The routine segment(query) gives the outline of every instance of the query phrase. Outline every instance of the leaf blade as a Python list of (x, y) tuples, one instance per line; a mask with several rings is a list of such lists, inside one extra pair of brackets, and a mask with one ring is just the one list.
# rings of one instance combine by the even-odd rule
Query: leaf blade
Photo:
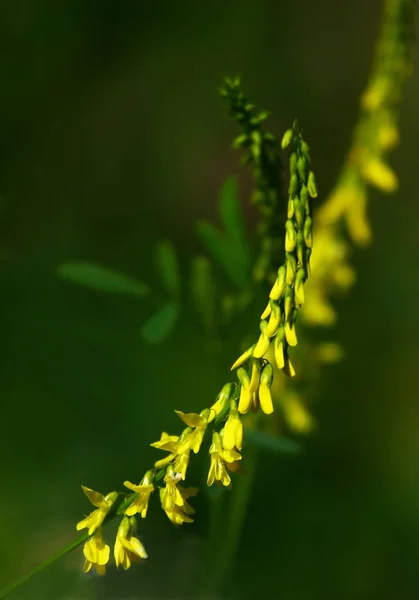
[(139, 297), (147, 295), (150, 291), (148, 284), (130, 276), (95, 263), (84, 261), (68, 261), (60, 264), (57, 269), (58, 276), (72, 283), (90, 288), (102, 292), (132, 295)]
[(174, 304), (170, 303), (164, 306), (149, 317), (143, 325), (141, 329), (141, 336), (144, 341), (150, 344), (156, 344), (164, 340), (171, 332), (179, 315), (178, 307)]

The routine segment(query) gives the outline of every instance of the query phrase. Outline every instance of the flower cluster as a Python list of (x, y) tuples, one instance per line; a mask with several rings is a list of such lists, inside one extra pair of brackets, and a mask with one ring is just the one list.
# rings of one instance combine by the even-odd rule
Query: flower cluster
[(413, 3), (409, 0), (386, 0), (384, 17), (372, 72), (367, 88), (361, 98), (361, 115), (343, 168), (336, 185), (316, 215), (316, 250), (312, 258), (313, 276), (308, 287), (309, 303), (303, 317), (308, 324), (330, 326), (336, 321), (336, 313), (329, 299), (333, 291), (350, 289), (355, 279), (355, 273), (348, 262), (349, 246), (341, 233), (340, 222), (345, 222), (349, 236), (355, 244), (366, 245), (371, 239), (371, 232), (367, 214), (368, 186), (372, 186), (387, 194), (395, 191), (398, 185), (397, 178), (387, 161), (387, 155), (399, 142), (398, 113), (404, 83), (410, 72), (410, 44)]
[[(296, 121), (293, 128), (286, 131), (282, 140), (282, 149), (291, 147), (290, 160), (290, 176), (288, 208), (285, 226), (285, 262), (278, 270), (276, 279), (270, 292), (268, 305), (261, 316), (259, 340), (244, 352), (233, 365), (231, 369), (236, 369), (241, 388), (238, 409), (240, 413), (247, 413), (250, 409), (257, 410), (259, 404), (266, 414), (272, 413), (274, 409), (270, 390), (273, 378), (273, 366), (265, 357), (269, 349), (273, 346), (276, 367), (292, 378), (296, 373), (289, 355), (288, 348), (297, 345), (296, 322), (299, 311), (305, 301), (304, 285), (309, 275), (311, 254), (313, 241), (312, 234), (312, 217), (311, 200), (317, 196), (317, 192), (314, 174), (310, 167), (310, 158), (309, 149), (300, 132)], [(248, 368), (242, 367), (246, 363)]]
[(144, 476), (138, 485), (126, 480), (123, 485), (132, 493), (125, 496), (114, 491), (105, 496), (86, 487), (82, 489), (96, 509), (76, 525), (78, 530), (87, 529), (90, 537), (84, 544), (85, 573), (93, 568), (100, 574), (104, 573), (111, 554), (110, 546), (103, 540), (102, 525), (118, 514), (121, 518), (113, 550), (115, 564), (125, 569), (148, 556), (136, 533), (136, 516), (146, 517), (151, 496), (156, 490), (162, 509), (175, 526), (193, 522), (194, 509), (188, 501), (199, 492), (196, 488), (184, 486), (191, 457), (202, 449), (207, 432), (212, 437), (208, 448), (209, 460), (207, 481), (208, 487), (214, 484), (230, 488), (232, 483), (231, 474), (239, 471), (242, 458), (243, 436), (242, 414), (260, 407), (265, 414), (271, 414), (274, 409), (271, 391), (273, 380), (273, 366), (265, 356), (273, 342), (276, 364), (286, 375), (293, 376), (295, 372), (288, 354), (288, 347), (297, 345), (295, 325), (299, 309), (304, 304), (304, 284), (308, 276), (312, 241), (311, 199), (317, 195), (314, 175), (310, 168), (309, 150), (295, 122), (293, 128), (285, 133), (282, 143), (283, 150), (291, 146), (290, 161), (290, 178), (288, 212), (285, 227), (285, 262), (279, 270), (269, 296), (269, 303), (262, 316), (259, 340), (235, 362), (232, 368), (237, 368), (238, 382), (225, 384), (212, 405), (197, 413), (176, 412), (184, 427), (179, 436), (164, 432), (151, 446), (166, 453)]

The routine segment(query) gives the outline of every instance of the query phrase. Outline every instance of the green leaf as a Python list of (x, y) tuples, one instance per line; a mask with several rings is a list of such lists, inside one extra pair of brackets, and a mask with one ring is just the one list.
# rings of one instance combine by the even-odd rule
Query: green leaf
[(207, 258), (202, 256), (197, 256), (192, 259), (191, 270), (191, 280), (190, 284), (192, 299), (195, 308), (203, 320), (205, 329), (209, 332), (213, 331), (215, 324), (216, 287), (216, 283), (212, 269), (211, 261)]
[(144, 341), (150, 344), (155, 344), (162, 341), (171, 333), (179, 314), (178, 307), (173, 304), (166, 304), (165, 306), (151, 316), (144, 324), (141, 329), (141, 336)]
[(165, 240), (158, 245), (156, 252), (157, 267), (166, 291), (174, 298), (178, 298), (180, 290), (180, 279), (178, 262), (174, 248), (170, 241)]
[(133, 295), (140, 297), (149, 293), (150, 289), (148, 285), (141, 281), (124, 274), (102, 266), (97, 264), (83, 261), (74, 261), (61, 264), (57, 270), (59, 277), (76, 284), (85, 286), (98, 291), (122, 294)]
[(245, 441), (269, 452), (274, 453), (283, 453), (296, 454), (302, 451), (301, 445), (293, 440), (283, 437), (276, 437), (261, 431), (253, 430), (245, 430)]
[(213, 257), (223, 269), (232, 282), (240, 288), (246, 287), (249, 281), (250, 264), (245, 253), (240, 249), (236, 243), (222, 235), (214, 226), (204, 220), (197, 223), (197, 233), (201, 240)]
[(219, 210), (221, 219), (227, 235), (230, 239), (238, 244), (243, 249), (247, 248), (246, 236), (243, 217), (240, 211), (240, 203), (238, 197), (238, 186), (236, 178), (230, 176), (224, 183), (220, 191)]

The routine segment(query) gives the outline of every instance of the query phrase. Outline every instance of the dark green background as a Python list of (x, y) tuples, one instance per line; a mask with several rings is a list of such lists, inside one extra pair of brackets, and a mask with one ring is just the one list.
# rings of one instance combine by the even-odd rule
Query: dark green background
[[(245, 87), (260, 107), (272, 110), (270, 126), (279, 136), (297, 115), (310, 144), (321, 197), (332, 187), (357, 115), (358, 98), (366, 82), (378, 29), (381, 3), (377, 0), (257, 0), (132, 1), (102, 0), (3, 0), (0, 5), (0, 188), (2, 193), (0, 221), (1, 374), (0, 503), (0, 587), (74, 538), (75, 523), (88, 508), (80, 483), (107, 492), (126, 479), (137, 481), (157, 454), (147, 446), (164, 430), (178, 431), (173, 409), (197, 409), (208, 404), (225, 381), (235, 346), (216, 365), (193, 316), (185, 312), (171, 339), (159, 347), (146, 346), (140, 339), (140, 327), (153, 308), (153, 299), (138, 300), (99, 294), (66, 283), (55, 277), (56, 266), (65, 259), (89, 259), (153, 282), (153, 246), (164, 237), (175, 242), (185, 272), (188, 259), (199, 249), (194, 227), (197, 217), (215, 218), (217, 192), (226, 175), (239, 174), (242, 200), (247, 203), (251, 185), (249, 174), (237, 167), (238, 156), (229, 147), (236, 130), (221, 106), (216, 89), (225, 74), (241, 73)], [(340, 321), (332, 336), (346, 346), (348, 360), (332, 369), (314, 411), (321, 427), (304, 443), (305, 453), (293, 458), (262, 455), (235, 565), (218, 598), (279, 598), (283, 600), (416, 599), (419, 594), (419, 445), (418, 190), (419, 82), (415, 75), (408, 82), (401, 114), (401, 146), (390, 159), (401, 180), (400, 190), (389, 198), (372, 191), (370, 212), (374, 233), (374, 245), (352, 257), (359, 276), (354, 292), (339, 305)], [(204, 558), (208, 502), (202, 492), (195, 524), (176, 531), (155, 504), (140, 531), (151, 558), (126, 574), (111, 568), (103, 580), (81, 575), (81, 552), (74, 552), (10, 596), (15, 599), (107, 600), (196, 598), (200, 569), (209, 580), (213, 575)], [(193, 483), (201, 483), (201, 470), (195, 470)]]

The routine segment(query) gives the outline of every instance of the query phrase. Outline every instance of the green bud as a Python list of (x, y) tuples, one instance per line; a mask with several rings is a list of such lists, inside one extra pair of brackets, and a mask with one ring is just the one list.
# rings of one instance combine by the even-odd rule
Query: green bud
[(294, 291), (292, 287), (288, 285), (287, 284), (284, 294), (284, 305), (285, 319), (288, 320), (291, 314), (292, 309), (294, 304)]
[(308, 187), (308, 191), (310, 195), (312, 198), (316, 198), (318, 194), (317, 189), (314, 172), (312, 171), (309, 172), (307, 187)]
[(278, 269), (278, 275), (269, 295), (270, 299), (275, 300), (279, 300), (283, 293), (285, 285), (286, 273), (286, 269), (284, 265)]
[(294, 202), (295, 214), (296, 221), (299, 228), (302, 229), (304, 224), (305, 218), (305, 211), (302, 203), (300, 199), (296, 198)]
[(289, 166), (290, 174), (291, 176), (297, 173), (297, 155), (294, 151), (293, 153), (291, 153), (289, 160)]
[(313, 243), (312, 230), (312, 219), (309, 215), (305, 220), (304, 227), (304, 239), (306, 247), (311, 248), (312, 248)]
[(297, 260), (299, 265), (303, 265), (304, 264), (305, 256), (305, 250), (306, 248), (304, 239), (304, 235), (302, 231), (299, 231), (297, 234), (296, 244), (297, 254)]
[(234, 140), (232, 146), (235, 150), (236, 149), (248, 146), (250, 142), (249, 136), (245, 133), (237, 136)]
[(300, 191), (300, 199), (304, 208), (306, 215), (310, 215), (310, 202), (309, 193), (306, 185), (304, 184), (303, 184)]
[(286, 222), (285, 226), (286, 230), (285, 243), (285, 248), (286, 252), (293, 252), (295, 248), (297, 239), (296, 234), (296, 232), (294, 224), (292, 220), (288, 219)]
[(241, 384), (244, 388), (246, 388), (250, 387), (250, 379), (248, 374), (246, 370), (242, 367), (240, 367), (237, 371), (237, 376)]
[(291, 197), (288, 202), (288, 206), (287, 217), (288, 219), (292, 219), (294, 215), (294, 201)]
[(295, 291), (295, 300), (299, 305), (303, 305), (305, 300), (304, 291), (304, 283), (306, 279), (306, 272), (304, 268), (300, 267), (296, 273), (294, 289)]
[(286, 130), (282, 138), (281, 145), (282, 150), (286, 150), (290, 144), (292, 140), (293, 136), (293, 130), (291, 129), (287, 129), (289, 130)]
[(293, 281), (294, 281), (295, 273), (297, 269), (297, 261), (295, 257), (292, 253), (286, 253), (286, 284), (288, 285), (292, 285)]
[(289, 191), (289, 197), (292, 197), (297, 195), (299, 187), (299, 183), (297, 174), (292, 174), (290, 179), (289, 188), (288, 193)]
[(298, 159), (297, 164), (297, 169), (300, 179), (300, 181), (304, 183), (306, 181), (307, 177), (307, 169), (308, 167), (307, 162), (304, 156), (300, 156)]
[(263, 367), (261, 371), (260, 379), (260, 383), (269, 386), (267, 387), (271, 387), (273, 380), (273, 368), (270, 362), (267, 362)]
[(305, 141), (303, 140), (300, 145), (300, 149), (303, 155), (304, 155), (308, 162), (310, 162), (310, 156), (309, 147)]

